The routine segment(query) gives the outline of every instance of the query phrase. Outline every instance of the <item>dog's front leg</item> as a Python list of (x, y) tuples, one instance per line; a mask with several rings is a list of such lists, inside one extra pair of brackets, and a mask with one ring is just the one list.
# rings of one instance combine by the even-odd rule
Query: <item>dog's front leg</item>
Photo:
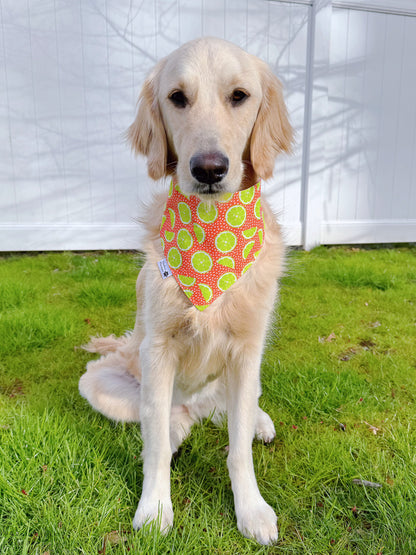
[(229, 438), (229, 453), (227, 462), (233, 490), (238, 529), (244, 536), (253, 538), (263, 545), (267, 545), (276, 541), (278, 537), (277, 519), (273, 510), (264, 500), (259, 491), (255, 477), (252, 454), (252, 443), (254, 435), (257, 411), (257, 394), (260, 376), (261, 353), (259, 351), (254, 357), (252, 353), (245, 353), (240, 361), (236, 361), (228, 368), (227, 381), (227, 403)]
[(175, 361), (172, 351), (156, 345), (154, 341), (148, 337), (143, 340), (140, 350), (140, 358), (142, 370), (140, 409), (141, 430), (144, 445), (143, 450), (143, 468), (144, 478), (141, 498), (133, 522), (133, 526), (136, 530), (148, 522), (157, 527), (165, 534), (173, 524), (173, 512), (170, 494), (170, 470), (171, 452), (169, 428), (173, 385), (175, 369)]

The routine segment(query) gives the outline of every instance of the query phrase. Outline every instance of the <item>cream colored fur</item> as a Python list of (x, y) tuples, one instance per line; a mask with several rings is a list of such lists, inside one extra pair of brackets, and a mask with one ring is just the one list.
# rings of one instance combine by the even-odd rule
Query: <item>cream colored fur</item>
[[(212, 414), (215, 421), (227, 413), (229, 432), (228, 464), (234, 496), (238, 527), (243, 534), (265, 544), (273, 543), (278, 537), (276, 515), (260, 494), (255, 478), (252, 457), (252, 441), (254, 436), (269, 443), (276, 434), (270, 417), (259, 408), (261, 357), (282, 271), (284, 250), (279, 227), (272, 212), (264, 198), (265, 242), (252, 268), (202, 313), (193, 306), (172, 277), (162, 280), (157, 265), (163, 256), (158, 232), (167, 195), (155, 196), (144, 222), (147, 231), (146, 260), (137, 280), (137, 315), (134, 331), (122, 337), (93, 338), (86, 348), (103, 356), (89, 363), (79, 385), (80, 392), (96, 410), (115, 420), (141, 422), (143, 441), (144, 480), (141, 498), (133, 522), (136, 529), (148, 522), (158, 523), (162, 531), (167, 531), (173, 524), (173, 513), (170, 495), (170, 460), (195, 422)], [(159, 63), (143, 86), (137, 116), (129, 131), (129, 137), (135, 150), (147, 156), (149, 175), (156, 179), (175, 173), (184, 193), (197, 194), (196, 183), (189, 170), (190, 157), (197, 152), (221, 151), (229, 158), (229, 169), (221, 184), (223, 192), (235, 192), (271, 175), (276, 154), (290, 149), (292, 134), (278, 80), (264, 63), (231, 44), (217, 39), (201, 39), (186, 44)], [(249, 95), (241, 105), (235, 106), (229, 101), (234, 89), (242, 89)], [(168, 97), (176, 90), (181, 90), (187, 101), (186, 106), (177, 108)]]

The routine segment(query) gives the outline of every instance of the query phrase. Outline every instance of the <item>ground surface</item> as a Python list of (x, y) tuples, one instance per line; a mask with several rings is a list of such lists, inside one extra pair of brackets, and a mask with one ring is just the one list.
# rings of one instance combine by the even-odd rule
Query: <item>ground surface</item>
[[(122, 333), (134, 325), (134, 286), (139, 262), (135, 255), (111, 253), (0, 256), (0, 551), (1, 555), (47, 554), (51, 555), (149, 553), (208, 553), (231, 554), (260, 553), (408, 554), (416, 552), (416, 407), (416, 247), (388, 249), (319, 248), (309, 253), (295, 252), (290, 255), (287, 275), (283, 280), (279, 313), (264, 357), (262, 405), (274, 420), (278, 437), (272, 445), (254, 444), (255, 465), (260, 490), (279, 515), (280, 539), (276, 547), (263, 548), (238, 534), (226, 466), (227, 430), (206, 422), (195, 428), (172, 466), (172, 492), (175, 515), (174, 529), (168, 536), (132, 531), (131, 523), (140, 494), (142, 477), (140, 430), (136, 425), (115, 425), (96, 413), (78, 396), (77, 381), (91, 355), (74, 347), (85, 343), (92, 334)], [(365, 480), (382, 487), (359, 486), (352, 480)]]

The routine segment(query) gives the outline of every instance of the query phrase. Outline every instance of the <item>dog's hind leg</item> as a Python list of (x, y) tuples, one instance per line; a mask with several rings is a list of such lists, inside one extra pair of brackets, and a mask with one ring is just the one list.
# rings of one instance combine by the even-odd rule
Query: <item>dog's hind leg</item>
[[(102, 358), (87, 363), (87, 371), (81, 378), (79, 384), (80, 393), (92, 406), (96, 410), (112, 420), (127, 422), (140, 422), (140, 382), (141, 374), (139, 366), (139, 355), (133, 351), (134, 341), (128, 342), (131, 337), (127, 335), (120, 338), (113, 336), (92, 338), (90, 343), (84, 348), (90, 352), (98, 352), (103, 354)], [(170, 441), (172, 454), (176, 453), (184, 440), (189, 434), (193, 424), (198, 421), (198, 417), (191, 413), (185, 405), (172, 405), (170, 419)]]
[(117, 421), (134, 422), (139, 422), (140, 416), (139, 406), (140, 392), (140, 384), (137, 378), (127, 370), (124, 358), (119, 350), (103, 356), (98, 360), (90, 361), (87, 365), (87, 372), (80, 378), (79, 385), (79, 390), (81, 394), (92, 406), (95, 409), (109, 418)]
[(198, 420), (192, 417), (188, 409), (185, 405), (175, 405), (171, 407), (170, 422), (170, 441), (172, 454), (175, 454), (184, 440), (189, 435), (192, 425)]
[(265, 412), (259, 407), (257, 407), (256, 421), (255, 426), (255, 438), (266, 443), (272, 442), (276, 434), (274, 425), (269, 415)]
[(89, 344), (83, 347), (90, 352), (97, 352), (103, 355), (97, 360), (90, 361), (87, 365), (87, 371), (79, 380), (79, 390), (82, 396), (97, 410), (109, 418), (117, 421), (132, 422), (139, 422), (140, 416), (139, 408), (140, 394), (140, 383), (141, 375), (139, 363), (139, 347), (141, 338), (137, 330), (120, 338), (113, 336), (92, 338)]

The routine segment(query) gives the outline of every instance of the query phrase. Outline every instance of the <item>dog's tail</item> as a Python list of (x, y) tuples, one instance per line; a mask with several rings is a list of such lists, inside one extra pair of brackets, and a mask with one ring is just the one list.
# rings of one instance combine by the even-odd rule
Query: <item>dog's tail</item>
[(98, 353), (104, 355), (108, 354), (112, 352), (116, 352), (119, 348), (127, 343), (130, 336), (127, 334), (121, 337), (117, 337), (113, 334), (106, 337), (98, 336), (90, 338), (90, 342), (82, 347), (85, 350), (92, 353)]
[(86, 373), (81, 376), (79, 383), (80, 394), (91, 404), (93, 408), (109, 418), (117, 421), (132, 422), (139, 422), (140, 418), (139, 400), (140, 396), (140, 374), (138, 350), (133, 348), (133, 342), (129, 342), (130, 335), (119, 338), (112, 335), (107, 337), (100, 337), (92, 338), (89, 344), (83, 347), (87, 351), (103, 354), (98, 360), (93, 360), (88, 363)]

